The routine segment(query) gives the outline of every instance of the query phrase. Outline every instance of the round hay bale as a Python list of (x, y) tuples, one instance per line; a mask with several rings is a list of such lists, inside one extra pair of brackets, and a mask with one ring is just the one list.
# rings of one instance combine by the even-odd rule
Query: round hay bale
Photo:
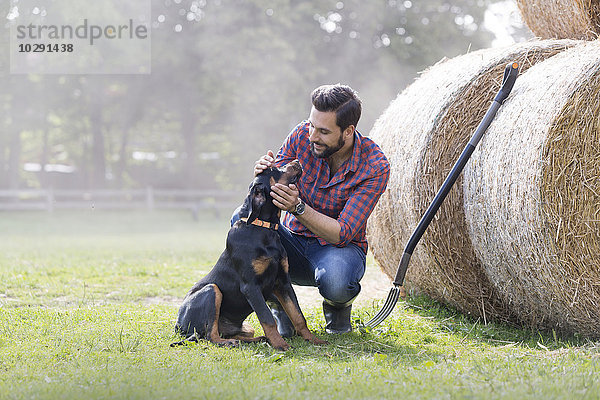
[(600, 337), (600, 305), (597, 300), (600, 296), (600, 159), (600, 40), (579, 45), (532, 67), (518, 79), (511, 96), (499, 112), (464, 171), (464, 194), (466, 219), (474, 249), (487, 274), (504, 300), (521, 320), (534, 327), (555, 329), (571, 333), (576, 332), (589, 337)]
[[(508, 62), (519, 59), (525, 67), (574, 45), (574, 41), (536, 41), (515, 45), (508, 48), (482, 50), (439, 63), (429, 69), (392, 102), (373, 127), (370, 136), (379, 143), (391, 163), (391, 175), (387, 191), (380, 199), (369, 221), (367, 230), (370, 246), (375, 258), (385, 273), (393, 279), (405, 246), (429, 202), (441, 184), (439, 177), (445, 176), (479, 122), (481, 111), (485, 112), (499, 86), (503, 69)], [(445, 233), (432, 235), (427, 231), (422, 241), (428, 245), (419, 244), (414, 252), (406, 278), (406, 286), (413, 291), (420, 291), (469, 313), (490, 317), (508, 314), (498, 303), (498, 297), (477, 263), (463, 261), (463, 252), (471, 248), (470, 244), (460, 242), (468, 239), (465, 222), (460, 229), (437, 226), (443, 210), (440, 211), (428, 229)], [(463, 207), (456, 186), (444, 203), (458, 202), (458, 206), (450, 206), (451, 211)], [(473, 84), (483, 93), (472, 92)], [(452, 230), (453, 239), (443, 238)], [(456, 120), (460, 123), (452, 125), (448, 118)], [(450, 216), (450, 222), (461, 219)], [(486, 99), (477, 99), (478, 94)]]
[(600, 33), (600, 0), (517, 0), (517, 3), (525, 22), (532, 32), (538, 37), (545, 39), (555, 38), (560, 39), (575, 39), (592, 40), (598, 37)]
[[(510, 319), (510, 313), (500, 301), (475, 254), (468, 232), (463, 203), (462, 176), (458, 177), (454, 187), (440, 208), (436, 216), (436, 222), (432, 223), (422, 240), (422, 245), (430, 260), (415, 278), (415, 283), (426, 289), (430, 295), (453, 305), (468, 313), (487, 319)], [(499, 63), (489, 65), (487, 69), (473, 79), (458, 98), (450, 105), (439, 122), (424, 154), (421, 167), (422, 183), (416, 188), (417, 210), (419, 215), (423, 215), (482, 119), (500, 87), (503, 71), (508, 61), (518, 61), (521, 74), (532, 66), (580, 42), (578, 41), (532, 41), (525, 46), (518, 46)]]

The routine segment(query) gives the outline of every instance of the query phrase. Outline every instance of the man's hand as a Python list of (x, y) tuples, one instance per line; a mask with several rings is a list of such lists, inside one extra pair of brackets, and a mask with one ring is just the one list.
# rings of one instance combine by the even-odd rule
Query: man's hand
[[(305, 212), (301, 215), (295, 217), (309, 230), (319, 237), (332, 244), (336, 244), (340, 242), (341, 226), (337, 220), (316, 211), (308, 205), (305, 205)], [(299, 202), (299, 191), (295, 183), (288, 186), (277, 183), (271, 187), (271, 192), (270, 194), (273, 199), (273, 204), (283, 211), (290, 212), (295, 211), (296, 206)]]
[(254, 176), (256, 176), (262, 172), (266, 169), (272, 166), (274, 161), (275, 160), (273, 151), (269, 150), (268, 150), (267, 154), (263, 156), (258, 160), (256, 162), (254, 168)]
[(279, 208), (284, 211), (290, 212), (295, 210), (296, 206), (299, 202), (299, 191), (296, 185), (292, 184), (288, 186), (278, 183), (271, 187), (271, 195), (273, 199), (273, 204)]

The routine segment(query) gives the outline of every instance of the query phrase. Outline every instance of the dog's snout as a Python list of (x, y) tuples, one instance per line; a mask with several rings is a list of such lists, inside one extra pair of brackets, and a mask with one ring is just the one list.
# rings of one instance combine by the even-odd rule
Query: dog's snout
[(296, 179), (299, 179), (302, 174), (303, 170), (299, 160), (296, 159), (286, 165), (286, 172), (290, 172), (294, 175)]
[(302, 167), (299, 161), (296, 159), (286, 165), (285, 175), (288, 175), (289, 179), (288, 180), (288, 184), (296, 184), (299, 180), (303, 172)]

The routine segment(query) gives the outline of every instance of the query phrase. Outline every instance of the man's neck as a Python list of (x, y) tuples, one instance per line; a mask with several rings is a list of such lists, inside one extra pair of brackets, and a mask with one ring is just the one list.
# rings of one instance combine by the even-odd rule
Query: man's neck
[(336, 152), (326, 159), (330, 169), (330, 180), (334, 176), (344, 162), (350, 159), (352, 155), (353, 151), (354, 144), (354, 140), (353, 140), (341, 149)]

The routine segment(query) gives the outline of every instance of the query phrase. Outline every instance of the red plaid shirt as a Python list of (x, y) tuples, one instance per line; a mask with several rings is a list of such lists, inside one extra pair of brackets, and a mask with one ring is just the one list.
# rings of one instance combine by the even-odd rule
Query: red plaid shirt
[[(387, 159), (377, 144), (355, 130), (353, 151), (351, 158), (344, 163), (330, 180), (330, 169), (325, 159), (317, 158), (312, 154), (309, 139), (309, 121), (302, 121), (287, 137), (277, 155), (275, 165), (279, 167), (295, 159), (299, 160), (303, 168), (303, 173), (298, 184), (301, 199), (315, 210), (337, 220), (341, 225), (340, 242), (335, 246), (342, 247), (352, 242), (359, 246), (366, 254), (368, 247), (366, 236), (366, 223), (379, 198), (386, 188), (390, 172), (390, 167)], [(309, 237), (316, 237), (323, 246), (327, 242), (313, 234), (290, 213), (286, 213), (282, 224), (295, 233)]]

